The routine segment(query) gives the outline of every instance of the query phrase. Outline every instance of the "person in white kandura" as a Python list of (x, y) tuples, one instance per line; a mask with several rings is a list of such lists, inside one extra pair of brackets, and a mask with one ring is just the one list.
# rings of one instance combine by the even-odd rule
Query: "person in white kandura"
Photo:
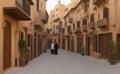
[(52, 41), (51, 46), (51, 54), (54, 54), (54, 43)]

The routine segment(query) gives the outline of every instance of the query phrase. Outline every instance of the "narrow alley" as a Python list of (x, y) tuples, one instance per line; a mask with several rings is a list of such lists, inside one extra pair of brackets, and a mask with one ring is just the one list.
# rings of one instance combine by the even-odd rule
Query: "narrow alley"
[(95, 58), (86, 56), (82, 56), (79, 54), (73, 53), (68, 51), (62, 50), (59, 49), (59, 51), (58, 55), (51, 55), (49, 51), (49, 50), (45, 53), (44, 53), (39, 57), (30, 62), (29, 63), (27, 66), (22, 68), (23, 67), (14, 68), (4, 72), (6, 73), (4, 74), (120, 74), (120, 64), (114, 65), (114, 66), (109, 64), (106, 60), (100, 59), (99, 60)]

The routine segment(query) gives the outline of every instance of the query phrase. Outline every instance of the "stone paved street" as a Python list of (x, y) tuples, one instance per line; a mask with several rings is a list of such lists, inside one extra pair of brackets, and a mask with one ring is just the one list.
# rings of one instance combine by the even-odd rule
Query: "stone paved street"
[(9, 70), (4, 73), (5, 74), (120, 74), (120, 64), (115, 65), (111, 65), (105, 60), (99, 59), (99, 60), (95, 58), (86, 56), (82, 56), (78, 54), (69, 52), (64, 50), (59, 50), (59, 54), (57, 55), (51, 55), (48, 50), (47, 53), (43, 53), (41, 56), (36, 59), (35, 59), (28, 64), (28, 66), (21, 68), (14, 68)]

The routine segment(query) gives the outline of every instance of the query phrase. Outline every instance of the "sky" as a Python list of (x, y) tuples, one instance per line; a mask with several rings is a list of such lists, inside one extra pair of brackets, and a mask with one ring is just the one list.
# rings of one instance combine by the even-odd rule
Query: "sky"
[[(47, 0), (46, 7), (46, 8), (48, 12), (48, 13), (52, 10), (53, 10), (55, 6), (58, 2), (58, 0)], [(70, 0), (61, 0), (61, 3), (66, 5), (72, 1)]]

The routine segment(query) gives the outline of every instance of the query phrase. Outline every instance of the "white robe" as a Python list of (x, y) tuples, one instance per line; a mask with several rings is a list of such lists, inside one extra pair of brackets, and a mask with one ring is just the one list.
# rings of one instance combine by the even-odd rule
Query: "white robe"
[(54, 49), (54, 43), (51, 44), (51, 49)]

